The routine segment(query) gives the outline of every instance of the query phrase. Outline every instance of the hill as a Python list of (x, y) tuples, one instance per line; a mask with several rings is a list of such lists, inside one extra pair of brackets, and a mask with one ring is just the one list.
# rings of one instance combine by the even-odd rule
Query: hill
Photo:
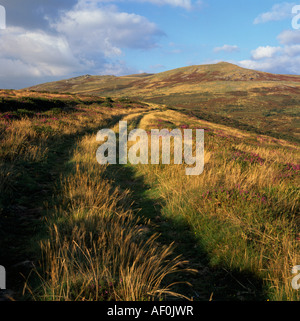
[(186, 112), (203, 119), (232, 126), (237, 128), (250, 130), (260, 134), (266, 134), (280, 138), (299, 141), (300, 137), (299, 125), (300, 87), (300, 76), (290, 75), (279, 75), (247, 69), (225, 62), (215, 64), (184, 67), (156, 74), (143, 74), (118, 77), (114, 76), (93, 76), (87, 75), (40, 85), (28, 88), (29, 90), (42, 91), (79, 93), (83, 94), (118, 97), (130, 97), (144, 101), (160, 104)]
[[(86, 75), (64, 80), (39, 85), (28, 88), (29, 89), (40, 91), (50, 91), (80, 93), (87, 93), (95, 95), (101, 94), (112, 95), (142, 95), (146, 98), (156, 96), (163, 88), (166, 94), (181, 92), (188, 87), (189, 91), (203, 91), (203, 84), (206, 89), (207, 83), (216, 82), (234, 82), (237, 84), (231, 89), (237, 89), (241, 82), (251, 82), (249, 86), (255, 88), (257, 83), (268, 82), (287, 82), (300, 84), (300, 76), (288, 75), (279, 75), (263, 72), (247, 69), (225, 62), (215, 64), (184, 67), (156, 74), (138, 74), (118, 77), (114, 76), (96, 76)], [(227, 90), (223, 87), (221, 91)], [(200, 84), (202, 85), (199, 89)]]

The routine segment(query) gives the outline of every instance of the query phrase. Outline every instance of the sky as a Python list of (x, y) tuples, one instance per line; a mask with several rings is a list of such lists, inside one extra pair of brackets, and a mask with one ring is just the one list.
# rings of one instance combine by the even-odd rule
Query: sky
[[(117, 0), (0, 0), (0, 5), (6, 9), (6, 29), (0, 29), (0, 88), (18, 89), (46, 82), (70, 78), (85, 74), (98, 75), (113, 75), (117, 76), (140, 73), (156, 73), (185, 66), (215, 63), (225, 61), (247, 68), (282, 74), (300, 74), (300, 29), (294, 29), (297, 24), (297, 12), (292, 13), (292, 8), (300, 3), (266, 0)], [(0, 14), (0, 27), (4, 16)]]

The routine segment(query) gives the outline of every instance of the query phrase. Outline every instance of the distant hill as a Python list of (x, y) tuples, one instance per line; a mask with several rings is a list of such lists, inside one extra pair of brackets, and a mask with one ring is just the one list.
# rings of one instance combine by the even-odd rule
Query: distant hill
[(163, 89), (167, 91), (166, 93), (176, 92), (183, 90), (183, 86), (187, 88), (191, 91), (199, 90), (200, 85), (205, 87), (209, 84), (202, 83), (221, 82), (251, 82), (250, 87), (255, 87), (256, 83), (269, 82), (289, 82), (300, 84), (300, 76), (288, 75), (280, 75), (263, 72), (242, 68), (233, 64), (222, 62), (215, 64), (184, 67), (156, 74), (149, 74), (145, 73), (118, 77), (114, 76), (96, 76), (86, 75), (64, 80), (42, 84), (28, 88), (37, 91), (49, 91), (79, 93), (121, 95), (121, 94), (133, 96), (142, 94), (151, 97)]
[(299, 122), (300, 116), (300, 76), (294, 75), (284, 75), (274, 74), (242, 68), (233, 64), (222, 62), (216, 64), (189, 66), (155, 74), (138, 74), (119, 77), (113, 76), (96, 76), (86, 75), (74, 78), (38, 85), (26, 89), (38, 91), (63, 92), (86, 94), (100, 96), (123, 97), (130, 97), (149, 102), (159, 103), (176, 109), (180, 109), (199, 117), (216, 122), (228, 124), (237, 127), (271, 135), (279, 136), (287, 139), (300, 140)]

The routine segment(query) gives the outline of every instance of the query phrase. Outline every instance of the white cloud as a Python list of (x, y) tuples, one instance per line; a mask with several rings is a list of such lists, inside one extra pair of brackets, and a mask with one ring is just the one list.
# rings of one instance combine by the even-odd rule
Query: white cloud
[(267, 72), (282, 74), (300, 74), (300, 56), (297, 56), (292, 59), (287, 55), (282, 55), (280, 56), (267, 59), (254, 61), (255, 60), (248, 60), (240, 61), (238, 64), (242, 67), (252, 69), (259, 70)]
[(221, 47), (218, 47), (214, 48), (214, 52), (217, 53), (222, 51), (224, 52), (228, 52), (230, 53), (239, 51), (239, 47), (235, 45), (228, 45), (226, 44)]
[(299, 55), (300, 55), (300, 45), (292, 45), (288, 46), (285, 46), (284, 49), (284, 54), (285, 54), (290, 57), (295, 57)]
[(189, 10), (192, 8), (192, 4), (191, 0), (139, 0), (143, 2), (148, 2), (160, 5), (169, 5), (177, 7), (181, 7)]
[(271, 21), (278, 21), (286, 19), (292, 17), (292, 7), (296, 4), (294, 3), (285, 2), (283, 3), (275, 4), (271, 9), (270, 11), (261, 14), (257, 17), (255, 18), (254, 23), (255, 24), (265, 23)]
[[(11, 27), (13, 28), (8, 28), (1, 33), (0, 42), (0, 57), (1, 75), (5, 74), (9, 75), (18, 73), (22, 74), (26, 70), (27, 74), (33, 76), (60, 76), (67, 73), (70, 73), (73, 69), (75, 67), (80, 69), (80, 63), (74, 56), (67, 42), (63, 37), (51, 35), (41, 31), (27, 31), (19, 27)], [(14, 67), (10, 62), (17, 64)]]
[(55, 80), (59, 77), (70, 77), (84, 73), (101, 74), (114, 74), (119, 75), (134, 72), (133, 68), (128, 67), (124, 61), (120, 61), (119, 57), (122, 56), (124, 48), (149, 50), (157, 45), (157, 38), (163, 35), (156, 25), (144, 17), (139, 15), (119, 11), (115, 6), (98, 7), (96, 1), (79, 0), (76, 6), (67, 11), (62, 11), (55, 20), (49, 17), (45, 18), (49, 27), (43, 30), (11, 26), (0, 32), (0, 88), (12, 88), (11, 84), (15, 83), (18, 88), (41, 82)]
[(121, 60), (116, 60), (118, 61), (112, 61), (104, 63), (101, 67), (101, 74), (108, 75), (122, 75), (126, 74), (127, 75), (137, 73), (135, 69), (133, 68), (128, 67), (125, 61)]
[(281, 44), (300, 44), (300, 31), (298, 30), (285, 30), (279, 34), (277, 38), (278, 40)]
[(63, 37), (46, 33), (42, 31), (28, 31), (19, 27), (13, 27), (0, 31), (0, 88), (21, 88), (42, 82), (57, 80), (57, 79), (66, 75), (72, 75), (75, 73), (83, 73), (90, 65), (74, 56), (67, 42)]
[(198, 8), (202, 8), (204, 3), (202, 0), (198, 0), (194, 1), (190, 0), (130, 0), (132, 1), (143, 2), (147, 2), (158, 5), (169, 5), (175, 7), (179, 7), (183, 8), (187, 10), (190, 10)]
[(81, 1), (78, 6), (71, 10), (62, 14), (59, 20), (51, 23), (52, 28), (66, 37), (71, 46), (76, 52), (102, 53), (107, 57), (122, 55), (122, 48), (149, 49), (156, 46), (156, 37), (164, 34), (159, 30), (157, 26), (142, 16), (134, 14), (130, 14), (125, 12), (119, 12), (115, 6), (96, 8)]
[(277, 53), (281, 51), (283, 49), (280, 47), (262, 46), (261, 46), (256, 49), (252, 51), (252, 57), (254, 60), (258, 60), (266, 58), (271, 58)]
[[(191, 0), (127, 0), (125, 1), (137, 2), (146, 3), (146, 2), (161, 6), (164, 5), (169, 5), (175, 7), (180, 7), (189, 10), (195, 7), (199, 7), (203, 4), (202, 0), (199, 0), (194, 2)], [(80, 3), (83, 4), (91, 3), (96, 6), (97, 4), (110, 3), (114, 3), (123, 1), (125, 0), (80, 0)]]
[(300, 44), (293, 44), (293, 42), (298, 42), (294, 38), (294, 34), (286, 33), (282, 33), (277, 37), (284, 45), (276, 47), (268, 46), (262, 46), (257, 48), (251, 52), (251, 59), (247, 60), (240, 61), (238, 64), (241, 66), (246, 68), (259, 70), (273, 73), (288, 74), (300, 74)]

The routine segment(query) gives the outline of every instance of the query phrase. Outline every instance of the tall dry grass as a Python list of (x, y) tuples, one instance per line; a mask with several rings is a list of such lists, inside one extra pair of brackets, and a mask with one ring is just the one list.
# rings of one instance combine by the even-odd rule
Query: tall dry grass
[(144, 235), (140, 225), (148, 224), (136, 218), (131, 210), (125, 210), (125, 204), (129, 203), (128, 191), (121, 191), (113, 188), (112, 184), (103, 176), (107, 167), (98, 165), (95, 156), (97, 145), (94, 134), (83, 137), (78, 143), (71, 161), (74, 171), (62, 179), (59, 193), (60, 204), (52, 214), (52, 218), (49, 222), (50, 238), (41, 243), (42, 255), (42, 268), (36, 271), (39, 276), (40, 287), (34, 290), (27, 284), (26, 288), (36, 300), (131, 300), (135, 301), (160, 299), (169, 296), (181, 296), (172, 291), (172, 284), (165, 283), (166, 277), (170, 274), (184, 271), (181, 266), (185, 263), (178, 257), (172, 256), (172, 244), (168, 246), (163, 246), (158, 243), (156, 233), (149, 237)]
[[(95, 155), (98, 145), (95, 141), (95, 135), (83, 134), (89, 131), (108, 126), (113, 116), (120, 116), (132, 111), (117, 109), (106, 109), (101, 107), (63, 116), (46, 124), (34, 119), (13, 120), (9, 125), (1, 123), (0, 170), (0, 191), (13, 196), (23, 162), (40, 163), (49, 157), (49, 142), (70, 144), (70, 136), (79, 133), (83, 136), (77, 141), (75, 148), (57, 187), (55, 206), (49, 210), (48, 222), (49, 234), (41, 244), (41, 266), (36, 268), (37, 284), (28, 282), (24, 288), (37, 300), (150, 300), (178, 294), (172, 292), (172, 287), (166, 281), (169, 274), (180, 272), (182, 264), (181, 259), (172, 255), (172, 246), (163, 246), (158, 242), (157, 235), (147, 236), (140, 227), (148, 223), (138, 219), (130, 209), (131, 198), (128, 191), (118, 190), (104, 175), (107, 169), (97, 164)], [(185, 174), (185, 165), (136, 166), (135, 168), (148, 184), (157, 190), (162, 200), (162, 215), (173, 220), (181, 219), (188, 223), (197, 240), (197, 245), (204, 248), (212, 266), (251, 272), (263, 280), (269, 300), (299, 300), (299, 293), (291, 288), (291, 268), (300, 263), (299, 219), (299, 172), (290, 170), (289, 164), (299, 164), (299, 148), (287, 142), (262, 137), (187, 117), (178, 113), (169, 112), (149, 113), (139, 124), (146, 129), (156, 124), (159, 117), (179, 128), (182, 124), (197, 128), (207, 128), (205, 138), (205, 169), (202, 175), (188, 178)], [(247, 155), (258, 154), (263, 161), (250, 161)], [(132, 122), (134, 115), (126, 119)], [(59, 166), (65, 168), (62, 160)]]
[(300, 300), (299, 293), (291, 287), (291, 281), (294, 276), (291, 272), (293, 266), (300, 264), (299, 178), (299, 154), (299, 148), (287, 142), (266, 138), (263, 143), (259, 143), (255, 135), (241, 132), (222, 126), (210, 125), (206, 122), (182, 118), (175, 112), (161, 113), (143, 119), (142, 124), (145, 129), (161, 124), (174, 123), (177, 127), (187, 124), (193, 128), (207, 128), (205, 135), (205, 168), (202, 175), (195, 177), (187, 177), (184, 171), (185, 165), (153, 166), (138, 166), (138, 173), (144, 176), (147, 184), (157, 189), (162, 201), (164, 215), (176, 221), (182, 219), (189, 224), (202, 248), (206, 250), (211, 266), (232, 270), (251, 272), (262, 280), (267, 297), (271, 300)]

